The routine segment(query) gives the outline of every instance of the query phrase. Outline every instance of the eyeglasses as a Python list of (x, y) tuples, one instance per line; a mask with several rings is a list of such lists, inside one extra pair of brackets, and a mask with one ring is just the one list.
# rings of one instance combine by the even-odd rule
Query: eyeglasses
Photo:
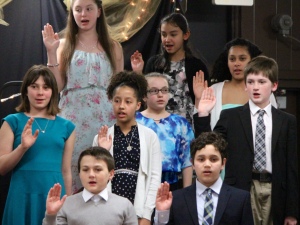
[(162, 94), (166, 94), (169, 93), (169, 88), (165, 87), (161, 89), (153, 88), (149, 90), (146, 91), (149, 93), (151, 94), (149, 95), (157, 95), (159, 92), (160, 90)]

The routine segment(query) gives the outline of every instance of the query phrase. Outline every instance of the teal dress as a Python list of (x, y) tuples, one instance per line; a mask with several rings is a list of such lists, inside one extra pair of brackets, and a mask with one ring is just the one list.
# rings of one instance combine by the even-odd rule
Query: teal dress
[[(50, 120), (43, 118), (34, 118), (38, 122), (33, 121), (32, 130), (33, 134), (39, 128), (37, 124), (43, 129), (47, 126), (44, 134), (40, 131), (36, 141), (26, 152), (13, 170), (7, 199), (3, 216), (2, 225), (41, 225), (46, 212), (46, 201), (47, 195), (51, 187), (56, 183), (62, 184), (62, 197), (65, 193), (64, 183), (61, 171), (62, 159), (65, 142), (69, 137), (75, 128), (73, 123), (58, 116), (54, 120)], [(21, 136), (23, 129), (29, 118), (23, 113), (19, 113), (10, 115), (3, 119), (9, 124), (14, 134), (14, 138), (13, 149), (17, 148), (21, 142)]]
[[(233, 108), (238, 107), (243, 105), (235, 104), (224, 104), (226, 105), (222, 105), (222, 110)], [(221, 179), (224, 180), (225, 176), (225, 167), (227, 166), (225, 166), (220, 175)]]

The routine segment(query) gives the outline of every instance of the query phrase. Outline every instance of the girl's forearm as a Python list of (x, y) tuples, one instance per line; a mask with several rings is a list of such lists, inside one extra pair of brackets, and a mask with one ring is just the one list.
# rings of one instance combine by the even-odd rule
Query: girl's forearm
[(4, 175), (13, 169), (19, 162), (27, 150), (27, 149), (22, 148), (21, 143), (18, 147), (9, 153), (1, 156), (0, 159), (0, 173), (2, 176)]
[(62, 174), (63, 176), (64, 183), (65, 189), (65, 191), (68, 196), (72, 195), (72, 177), (71, 170), (70, 172), (66, 172)]
[(183, 182), (183, 186), (184, 188), (190, 186), (192, 183), (193, 170), (191, 166), (189, 167), (185, 167), (187, 168), (182, 169)]

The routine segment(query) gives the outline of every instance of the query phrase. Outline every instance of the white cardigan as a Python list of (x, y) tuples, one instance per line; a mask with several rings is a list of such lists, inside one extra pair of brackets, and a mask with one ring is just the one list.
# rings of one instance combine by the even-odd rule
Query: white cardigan
[[(157, 191), (160, 186), (161, 180), (162, 167), (161, 156), (161, 152), (159, 140), (156, 133), (151, 129), (137, 123), (140, 142), (140, 162), (134, 202), (134, 206), (136, 213), (139, 218), (145, 218), (151, 221), (151, 215), (155, 206), (156, 197)], [(108, 136), (111, 135), (114, 139), (114, 125), (108, 129)], [(93, 142), (93, 146), (98, 146), (98, 135), (95, 135)], [(111, 191), (111, 182), (108, 182), (107, 188)], [(113, 144), (109, 152), (113, 155)]]
[[(228, 82), (228, 80), (225, 80), (225, 81), (217, 83), (211, 86), (211, 87), (214, 91), (214, 94), (216, 98), (216, 103), (214, 107), (211, 111), (210, 113), (211, 115), (211, 129), (213, 130), (216, 124), (220, 117), (220, 114), (222, 110), (222, 92), (224, 85), (225, 82)], [(270, 101), (272, 105), (276, 108), (277, 108), (277, 105), (276, 100), (272, 92), (272, 94), (270, 97)]]

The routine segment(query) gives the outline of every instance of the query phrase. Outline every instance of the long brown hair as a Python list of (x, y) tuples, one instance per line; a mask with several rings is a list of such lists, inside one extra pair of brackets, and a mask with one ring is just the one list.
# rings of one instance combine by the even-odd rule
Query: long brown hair
[(50, 69), (43, 65), (33, 65), (27, 72), (24, 77), (23, 82), (21, 88), (21, 97), (22, 101), (21, 104), (15, 109), (19, 112), (25, 112), (30, 113), (30, 103), (27, 94), (28, 93), (27, 88), (32, 84), (41, 76), (43, 77), (45, 83), (48, 87), (52, 89), (52, 93), (50, 101), (47, 106), (47, 113), (51, 115), (55, 115), (59, 113), (60, 111), (59, 107), (58, 106), (58, 97), (59, 97), (57, 84), (54, 76)]
[[(66, 82), (67, 79), (66, 72), (69, 66), (70, 66), (71, 60), (75, 50), (76, 40), (76, 36), (78, 33), (78, 27), (74, 18), (73, 9), (73, 5), (76, 0), (72, 0), (69, 13), (66, 27), (62, 34), (65, 39), (65, 41), (62, 53), (61, 74), (64, 81)], [(102, 0), (93, 0), (97, 6), (97, 7), (101, 9), (101, 15), (97, 18), (96, 27), (96, 31), (98, 35), (98, 40), (103, 48), (107, 55), (113, 70), (115, 73), (116, 66), (113, 47), (114, 44), (112, 39), (110, 37), (107, 27), (104, 11), (102, 7)]]

